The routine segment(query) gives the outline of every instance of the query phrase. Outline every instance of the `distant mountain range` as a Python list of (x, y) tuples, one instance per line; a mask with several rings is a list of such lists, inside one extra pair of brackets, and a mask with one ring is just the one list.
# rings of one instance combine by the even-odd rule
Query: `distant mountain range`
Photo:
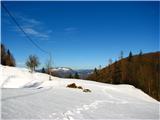
[(88, 77), (89, 75), (93, 73), (93, 70), (91, 69), (82, 69), (74, 70), (68, 67), (57, 67), (52, 69), (52, 74), (55, 76), (63, 78), (68, 77), (70, 74), (73, 75), (77, 72), (81, 79), (82, 77), (83, 79)]

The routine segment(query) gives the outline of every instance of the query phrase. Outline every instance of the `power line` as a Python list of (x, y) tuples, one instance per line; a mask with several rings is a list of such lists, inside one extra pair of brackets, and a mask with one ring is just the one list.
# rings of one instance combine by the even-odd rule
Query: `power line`
[(49, 54), (50, 57), (50, 53), (46, 51), (43, 49), (33, 41), (30, 37), (23, 29), (20, 25), (15, 18), (10, 12), (7, 8), (8, 7), (4, 7), (6, 6), (2, 3), (1, 4), (4, 9), (8, 14), (17, 26), (23, 33), (31, 43), (41, 51), (45, 53)]
[[(4, 7), (6, 6), (2, 3), (1, 4), (4, 9), (8, 14), (17, 26), (23, 33), (31, 43), (41, 51), (49, 55), (50, 61), (50, 63), (51, 65), (52, 57), (51, 53), (46, 51), (43, 49), (33, 41), (30, 37), (23, 29), (20, 25), (15, 18), (10, 12), (7, 8), (8, 7)], [(49, 75), (50, 73), (49, 80), (51, 80), (51, 69), (50, 71)], [(51, 67), (51, 66), (50, 65), (50, 67)], [(50, 68), (49, 67), (49, 69), (50, 69)]]

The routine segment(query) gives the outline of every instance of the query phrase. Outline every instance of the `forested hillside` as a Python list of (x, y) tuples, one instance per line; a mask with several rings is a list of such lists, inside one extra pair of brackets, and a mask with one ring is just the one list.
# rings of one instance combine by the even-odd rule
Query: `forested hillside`
[(160, 101), (160, 80), (159, 76), (160, 72), (160, 64), (159, 66), (160, 60), (160, 52), (150, 53), (144, 54), (140, 53), (139, 55), (132, 56), (132, 55), (131, 51), (129, 55), (127, 58), (121, 58), (120, 60), (110, 64), (106, 67), (102, 69), (99, 70), (95, 69), (93, 74), (90, 75), (87, 79), (105, 83), (118, 84), (129, 84), (133, 85), (138, 88), (139, 88), (154, 98)]
[(16, 66), (16, 63), (14, 58), (12, 54), (9, 49), (6, 49), (5, 45), (1, 43), (1, 63), (2, 65), (11, 66)]

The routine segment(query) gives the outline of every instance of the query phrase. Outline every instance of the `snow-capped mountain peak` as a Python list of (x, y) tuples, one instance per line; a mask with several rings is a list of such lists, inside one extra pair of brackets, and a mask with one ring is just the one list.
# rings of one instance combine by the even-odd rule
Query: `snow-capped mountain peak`
[(57, 68), (53, 68), (52, 71), (72, 71), (72, 69), (67, 67), (55, 67)]

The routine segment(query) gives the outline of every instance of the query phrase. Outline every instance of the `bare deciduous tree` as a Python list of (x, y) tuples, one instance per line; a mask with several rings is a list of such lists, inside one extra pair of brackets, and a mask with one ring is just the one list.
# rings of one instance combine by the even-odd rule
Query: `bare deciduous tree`
[(35, 55), (30, 55), (27, 60), (26, 62), (26, 66), (31, 69), (31, 72), (35, 71), (35, 68), (39, 66), (40, 64), (38, 57)]

